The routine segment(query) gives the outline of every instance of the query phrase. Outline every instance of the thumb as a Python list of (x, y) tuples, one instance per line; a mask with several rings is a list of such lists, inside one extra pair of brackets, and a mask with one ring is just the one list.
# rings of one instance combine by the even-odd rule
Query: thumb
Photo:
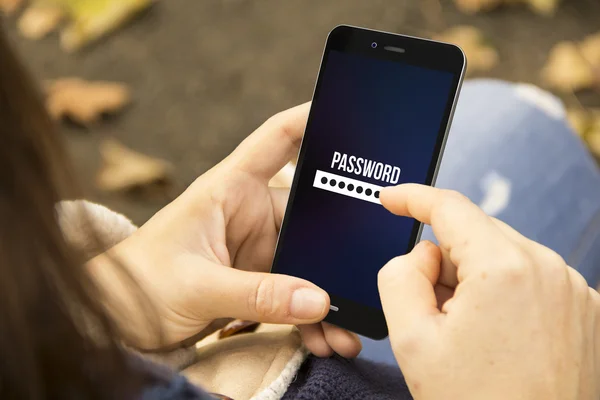
[(252, 272), (219, 266), (211, 269), (210, 276), (203, 286), (205, 290), (202, 297), (211, 301), (206, 303), (211, 308), (207, 312), (212, 319), (228, 317), (267, 323), (290, 324), (308, 324), (321, 321), (327, 314), (329, 310), (329, 297), (326, 292), (315, 285), (305, 280), (289, 276), (276, 274)]
[(434, 244), (426, 240), (416, 245), (409, 254), (395, 258), (386, 264), (380, 271), (378, 277), (378, 286), (387, 323), (392, 341), (402, 334), (414, 337), (414, 330), (422, 328), (423, 322), (431, 321), (430, 317), (439, 314), (434, 287), (440, 274), (441, 250)]

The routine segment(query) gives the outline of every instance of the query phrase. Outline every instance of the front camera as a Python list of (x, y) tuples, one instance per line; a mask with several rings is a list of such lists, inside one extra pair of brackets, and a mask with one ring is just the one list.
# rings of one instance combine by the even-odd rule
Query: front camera
[(377, 48), (377, 44), (378, 46), (377, 42), (372, 42), (371, 46), (373, 49)]

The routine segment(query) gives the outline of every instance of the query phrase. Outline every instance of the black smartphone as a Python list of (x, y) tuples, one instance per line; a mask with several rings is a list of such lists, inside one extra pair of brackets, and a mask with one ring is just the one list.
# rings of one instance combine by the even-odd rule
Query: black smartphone
[(430, 185), (434, 184), (466, 65), (465, 55), (457, 46), (418, 38), (348, 26), (337, 26), (328, 36), (288, 203), (273, 262), (272, 272), (300, 277), (310, 281), (327, 291), (331, 300), (330, 311), (325, 321), (374, 339), (384, 339), (388, 334), (377, 286), (378, 271), (393, 257), (409, 253), (419, 239), (422, 225), (413, 219), (394, 216), (383, 207), (378, 199), (381, 187), (410, 182)]

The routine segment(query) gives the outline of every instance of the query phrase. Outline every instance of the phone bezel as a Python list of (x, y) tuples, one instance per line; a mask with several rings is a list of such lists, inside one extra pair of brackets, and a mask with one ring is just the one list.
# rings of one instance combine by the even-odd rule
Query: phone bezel
[[(323, 53), (320, 67), (313, 94), (313, 103), (318, 99), (319, 91), (326, 67), (328, 54), (332, 50), (358, 54), (371, 58), (395, 61), (432, 69), (447, 71), (453, 73), (454, 77), (448, 102), (435, 146), (434, 153), (427, 176), (426, 184), (434, 186), (466, 68), (466, 58), (462, 50), (456, 45), (398, 34), (372, 30), (346, 25), (341, 25), (336, 27), (329, 33)], [(331, 305), (339, 309), (326, 315), (325, 321), (373, 339), (380, 340), (388, 336), (388, 331), (383, 311), (354, 301), (330, 294)], [(306, 150), (309, 138), (305, 132), (297, 160), (295, 173), (273, 260), (271, 271), (277, 274), (281, 268), (277, 263), (289, 216), (291, 211)], [(416, 220), (411, 233), (411, 237), (406, 253), (410, 252), (421, 236), (423, 225)], [(307, 119), (307, 128), (311, 124), (312, 108)], [(387, 45), (404, 52), (386, 50)], [(379, 44), (374, 48), (370, 45), (374, 42)]]

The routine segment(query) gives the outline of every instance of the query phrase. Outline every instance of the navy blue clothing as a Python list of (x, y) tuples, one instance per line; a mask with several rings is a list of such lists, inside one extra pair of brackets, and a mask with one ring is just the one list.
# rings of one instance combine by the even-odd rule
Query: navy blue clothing
[(302, 365), (297, 377), (288, 389), (282, 400), (324, 400), (328, 399), (351, 400), (413, 400), (403, 377), (398, 368), (359, 359), (355, 360), (349, 360), (336, 356), (326, 359), (322, 359), (312, 356)]

